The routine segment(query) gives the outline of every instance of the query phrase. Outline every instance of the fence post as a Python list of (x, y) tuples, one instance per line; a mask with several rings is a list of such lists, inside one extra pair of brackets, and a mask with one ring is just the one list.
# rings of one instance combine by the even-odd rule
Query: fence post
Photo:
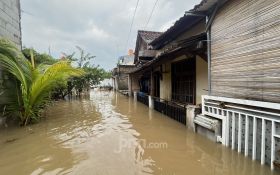
[(202, 109), (202, 115), (206, 114), (205, 113), (205, 95), (203, 95), (201, 96), (202, 100), (202, 101), (201, 105), (202, 103), (201, 109), (202, 107), (201, 111)]
[(149, 95), (148, 98), (149, 104), (149, 108), (154, 109), (154, 101), (153, 97)]

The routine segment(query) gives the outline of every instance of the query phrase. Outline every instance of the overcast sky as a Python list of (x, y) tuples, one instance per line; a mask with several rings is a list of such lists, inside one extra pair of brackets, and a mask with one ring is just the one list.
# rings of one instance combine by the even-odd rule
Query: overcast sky
[[(96, 57), (93, 61), (95, 65), (99, 65), (107, 70), (112, 69), (115, 65), (119, 56), (127, 54), (127, 50), (130, 48), (134, 49), (138, 29), (143, 30), (151, 13), (153, 6), (156, 0), (139, 0), (139, 4), (137, 10), (130, 38), (127, 45), (130, 26), (137, 0), (21, 0), (22, 12), (22, 25), (23, 45), (27, 47), (33, 47), (39, 51), (48, 53), (50, 47), (51, 55), (55, 57), (60, 57), (62, 52), (71, 53), (75, 51), (75, 46), (78, 45)], [(178, 19), (185, 14), (183, 13), (191, 8), (201, 0), (159, 0), (146, 30), (159, 31), (164, 31), (170, 27)]]

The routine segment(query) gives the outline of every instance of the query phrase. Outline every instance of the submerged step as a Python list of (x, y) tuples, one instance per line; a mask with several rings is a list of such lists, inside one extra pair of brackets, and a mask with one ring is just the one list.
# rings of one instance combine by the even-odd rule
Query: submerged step
[(195, 131), (199, 133), (200, 134), (204, 135), (208, 138), (214, 141), (219, 142), (221, 137), (221, 129), (222, 123), (220, 120), (213, 118), (212, 117), (199, 114), (199, 115), (196, 116), (194, 120), (195, 127)]

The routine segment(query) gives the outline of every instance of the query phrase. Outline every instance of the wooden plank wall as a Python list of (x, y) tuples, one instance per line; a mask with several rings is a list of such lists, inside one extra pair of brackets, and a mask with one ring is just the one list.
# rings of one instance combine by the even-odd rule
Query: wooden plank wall
[(212, 95), (255, 100), (273, 102), (280, 102), (280, 0), (229, 0), (218, 12), (213, 23), (211, 36), (212, 44), (211, 80), (212, 84)]

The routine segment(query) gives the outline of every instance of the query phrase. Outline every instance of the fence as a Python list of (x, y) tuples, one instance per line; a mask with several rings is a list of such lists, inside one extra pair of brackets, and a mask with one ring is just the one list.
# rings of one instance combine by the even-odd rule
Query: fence
[(278, 164), (279, 157), (276, 153), (276, 149), (279, 149), (280, 137), (280, 104), (247, 100), (208, 96), (202, 96), (202, 114), (210, 116), (222, 120), (222, 134), (221, 141), (224, 145), (229, 146), (234, 150), (242, 153), (246, 156), (251, 156), (253, 160), (260, 160), (262, 164), (270, 164), (272, 170), (276, 164)]
[(149, 102), (148, 95), (144, 93), (140, 92), (138, 92), (137, 95), (137, 101), (138, 101), (148, 106), (149, 106)]
[(182, 106), (173, 102), (169, 102), (161, 99), (159, 98), (153, 97), (154, 103), (154, 109), (157, 111), (162, 113), (179, 122), (185, 125), (186, 125), (186, 109), (184, 105), (182, 105)]

